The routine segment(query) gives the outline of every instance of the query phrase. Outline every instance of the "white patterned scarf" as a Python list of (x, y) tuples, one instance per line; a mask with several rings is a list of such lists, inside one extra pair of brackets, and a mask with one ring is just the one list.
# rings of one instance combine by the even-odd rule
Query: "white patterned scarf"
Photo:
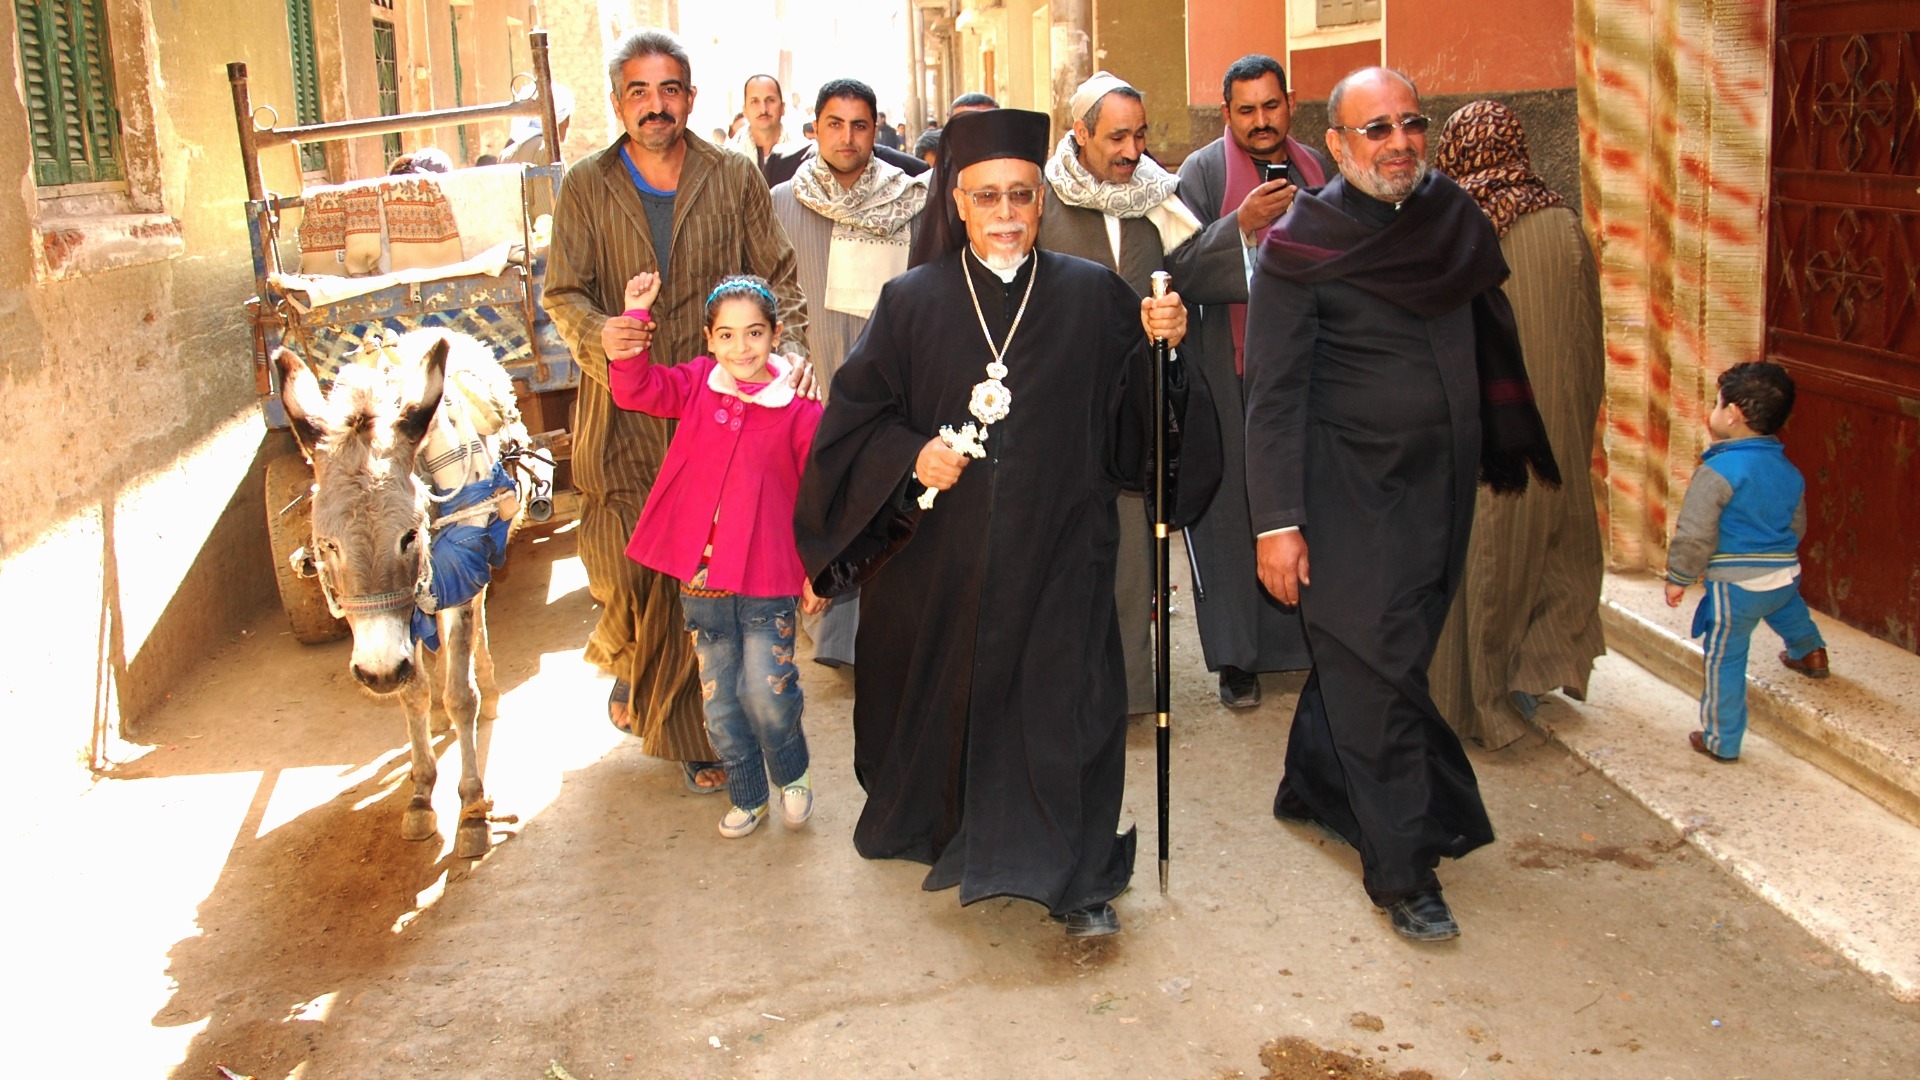
[(907, 268), (913, 220), (922, 210), (928, 197), (925, 177), (909, 177), (902, 169), (874, 157), (855, 185), (843, 189), (824, 159), (816, 154), (810, 157), (793, 177), (792, 189), (797, 202), (834, 223), (828, 256), (828, 280), (823, 302), (828, 309), (869, 318), (882, 285)]
[(1146, 218), (1158, 231), (1164, 252), (1171, 252), (1203, 226), (1177, 195), (1178, 178), (1149, 158), (1142, 157), (1131, 180), (1123, 184), (1098, 180), (1080, 163), (1074, 137), (1069, 133), (1063, 138), (1045, 167), (1045, 177), (1057, 197), (1065, 204), (1122, 219)]

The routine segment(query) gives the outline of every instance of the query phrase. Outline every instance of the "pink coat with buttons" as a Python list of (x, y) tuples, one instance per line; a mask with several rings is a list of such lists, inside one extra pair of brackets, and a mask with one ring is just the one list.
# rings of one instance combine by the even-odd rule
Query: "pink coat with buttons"
[(625, 554), (636, 562), (685, 582), (693, 577), (712, 538), (707, 587), (758, 597), (800, 595), (806, 576), (794, 543), (793, 518), (799, 480), (823, 409), (818, 401), (796, 397), (786, 382), (787, 368), (777, 355), (768, 360), (772, 380), (756, 394), (743, 398), (734, 379), (713, 358), (704, 355), (677, 366), (656, 366), (645, 351), (637, 357), (608, 364), (613, 400), (623, 408), (680, 421)]

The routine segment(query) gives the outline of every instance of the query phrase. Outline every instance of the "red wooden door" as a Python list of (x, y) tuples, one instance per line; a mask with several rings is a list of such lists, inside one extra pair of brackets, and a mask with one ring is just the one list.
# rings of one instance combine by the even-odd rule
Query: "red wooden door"
[(1781, 437), (1808, 481), (1809, 531), (1802, 548), (1803, 590), (1811, 605), (1912, 651), (1920, 645), (1920, 495), (1914, 458), (1920, 443), (1920, 5), (1907, 0), (1779, 0), (1777, 6), (1768, 262), (1768, 354), (1789, 369), (1799, 386), (1796, 408)]

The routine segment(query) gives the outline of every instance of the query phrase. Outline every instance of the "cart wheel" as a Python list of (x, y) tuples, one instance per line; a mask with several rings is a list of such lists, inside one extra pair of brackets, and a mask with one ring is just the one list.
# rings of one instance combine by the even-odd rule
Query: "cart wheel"
[(317, 579), (300, 577), (289, 564), (293, 552), (311, 542), (310, 502), (306, 500), (281, 512), (312, 487), (313, 477), (311, 466), (296, 452), (269, 459), (265, 479), (265, 508), (276, 581), (293, 634), (302, 644), (318, 644), (338, 640), (349, 635), (347, 623), (332, 616)]

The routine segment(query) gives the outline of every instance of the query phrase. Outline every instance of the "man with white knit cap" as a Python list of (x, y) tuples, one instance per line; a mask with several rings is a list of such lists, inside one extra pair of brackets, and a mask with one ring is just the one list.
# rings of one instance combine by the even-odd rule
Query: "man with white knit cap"
[[(1038, 239), (1041, 248), (1086, 258), (1116, 271), (1141, 297), (1151, 294), (1151, 274), (1164, 270), (1173, 274), (1172, 288), (1190, 305), (1224, 303), (1246, 287), (1241, 238), (1230, 230), (1206, 230), (1177, 194), (1179, 180), (1146, 155), (1148, 127), (1142, 92), (1109, 72), (1099, 71), (1075, 90), (1068, 107), (1074, 123), (1043, 168), (1048, 188)], [(1154, 711), (1152, 632), (1152, 538), (1142, 495), (1123, 492), (1119, 501), (1121, 540), (1116, 577), (1116, 601), (1126, 668), (1129, 714)]]

